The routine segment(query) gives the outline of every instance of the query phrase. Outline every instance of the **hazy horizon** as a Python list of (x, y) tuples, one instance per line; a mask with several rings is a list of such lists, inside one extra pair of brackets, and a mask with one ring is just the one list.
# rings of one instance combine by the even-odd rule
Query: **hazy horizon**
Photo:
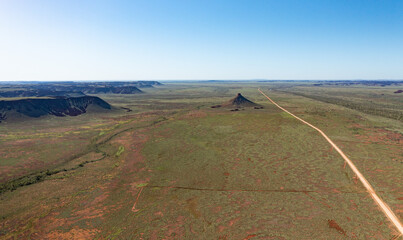
[(147, 81), (170, 82), (184, 82), (188, 81), (190, 82), (194, 81), (195, 82), (212, 81), (245, 82), (271, 81), (398, 81), (403, 81), (403, 79), (315, 79), (317, 80), (311, 79), (182, 79), (184, 80), (178, 79), (152, 79), (142, 80), (144, 79), (130, 80), (105, 80), (99, 79), (101, 80), (0, 80), (0, 84), (2, 82), (117, 82), (122, 81), (120, 82), (141, 81)]

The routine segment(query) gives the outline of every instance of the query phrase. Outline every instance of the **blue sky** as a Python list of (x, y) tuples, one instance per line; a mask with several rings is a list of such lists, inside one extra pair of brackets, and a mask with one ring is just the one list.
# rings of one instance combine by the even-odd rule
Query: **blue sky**
[(385, 0), (280, 0), (276, 1), (230, 0), (180, 0), (102, 1), (76, 0), (63, 1), (47, 0), (1, 0), (0, 5), (0, 80), (174, 80), (219, 79), (378, 79), (403, 79), (403, 1)]

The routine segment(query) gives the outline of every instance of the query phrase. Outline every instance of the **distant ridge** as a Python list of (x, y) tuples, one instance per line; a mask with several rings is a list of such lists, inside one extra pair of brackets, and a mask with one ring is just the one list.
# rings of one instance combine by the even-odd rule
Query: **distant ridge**
[(28, 99), (14, 100), (0, 101), (0, 122), (9, 119), (9, 115), (12, 118), (17, 115), (23, 115), (29, 117), (35, 117), (35, 118), (47, 115), (52, 115), (60, 117), (67, 116), (76, 116), (87, 112), (88, 108), (90, 107), (95, 110), (96, 108), (101, 109), (111, 109), (111, 107), (108, 103), (101, 99), (97, 97), (93, 96), (85, 96), (81, 97), (60, 98), (40, 99)]
[(80, 90), (87, 94), (97, 94), (101, 93), (105, 94), (109, 93), (110, 94), (130, 94), (143, 93), (143, 91), (142, 91), (136, 87), (132, 86), (125, 86), (117, 87), (113, 86), (99, 87), (94, 87), (90, 86), (92, 87), (85, 87)]
[(148, 81), (104, 82), (32, 82), (29, 81), (25, 82), (8, 82), (8, 84), (0, 81), (0, 97), (7, 98), (14, 97), (76, 97), (85, 96), (85, 94), (139, 94), (144, 92), (139, 88), (151, 88), (162, 85), (162, 84), (156, 81)]
[(60, 91), (44, 89), (30, 89), (28, 90), (16, 90), (4, 91), (0, 91), (0, 97), (6, 98), (25, 97), (78, 97), (85, 96), (84, 92), (78, 91)]

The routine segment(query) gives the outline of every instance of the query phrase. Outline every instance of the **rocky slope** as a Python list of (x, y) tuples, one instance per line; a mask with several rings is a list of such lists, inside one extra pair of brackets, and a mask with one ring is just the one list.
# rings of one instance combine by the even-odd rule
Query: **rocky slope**
[(219, 105), (212, 106), (212, 108), (226, 107), (232, 108), (236, 108), (237, 111), (238, 109), (239, 108), (250, 107), (254, 107), (255, 109), (259, 109), (263, 108), (262, 106), (251, 101), (246, 98), (240, 93), (238, 93), (236, 97), (233, 98), (227, 102), (220, 105)]

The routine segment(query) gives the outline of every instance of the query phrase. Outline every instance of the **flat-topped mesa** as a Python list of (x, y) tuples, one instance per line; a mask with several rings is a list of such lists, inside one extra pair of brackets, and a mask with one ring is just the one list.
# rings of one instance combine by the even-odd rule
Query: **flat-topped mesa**
[(4, 101), (0, 101), (0, 122), (6, 120), (10, 115), (13, 119), (17, 115), (23, 115), (27, 117), (33, 117), (37, 118), (46, 115), (52, 115), (60, 117), (67, 116), (76, 116), (87, 112), (89, 109), (93, 112), (106, 110), (110, 110), (112, 107), (108, 103), (101, 99), (97, 97), (93, 96), (85, 96), (81, 97), (72, 97), (68, 98), (62, 97), (42, 99), (25, 99)]

